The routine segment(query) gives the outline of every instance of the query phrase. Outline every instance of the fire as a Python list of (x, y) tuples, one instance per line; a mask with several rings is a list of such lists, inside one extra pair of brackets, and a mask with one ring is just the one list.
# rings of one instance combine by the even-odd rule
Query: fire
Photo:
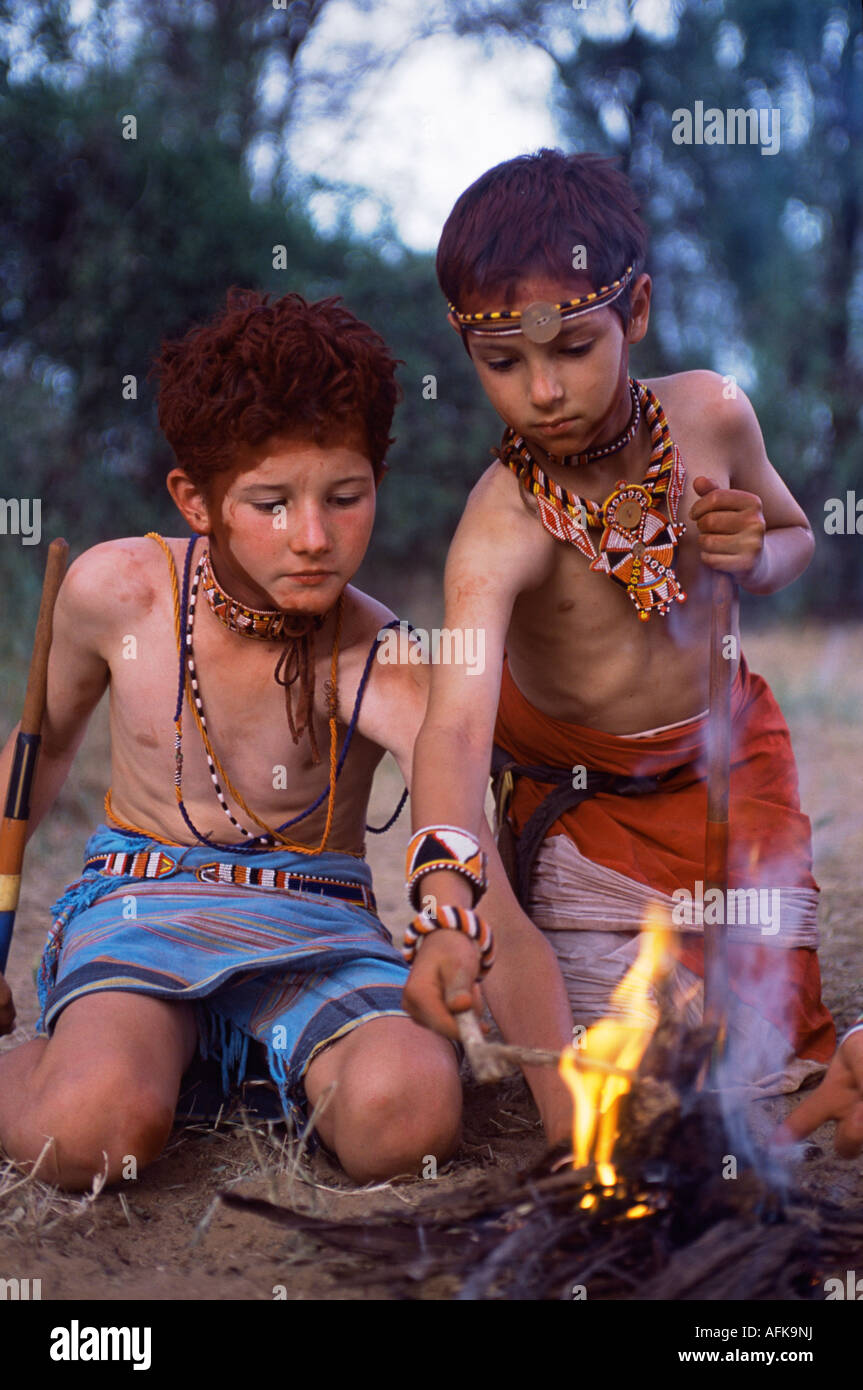
[[(657, 1022), (657, 1010), (650, 997), (651, 987), (658, 975), (662, 973), (671, 942), (671, 933), (664, 910), (655, 905), (649, 911), (641, 934), (637, 959), (612, 994), (612, 1003), (623, 1018), (605, 1018), (586, 1032), (583, 1051), (567, 1047), (561, 1055), (559, 1072), (573, 1095), (573, 1167), (579, 1168), (595, 1162), (598, 1185), (612, 1190), (618, 1179), (610, 1159), (618, 1132), (617, 1113), (620, 1099), (629, 1091), (630, 1077), (592, 1068), (590, 1064), (594, 1059), (625, 1072), (634, 1072), (640, 1063)], [(634, 1208), (630, 1214), (642, 1214)]]

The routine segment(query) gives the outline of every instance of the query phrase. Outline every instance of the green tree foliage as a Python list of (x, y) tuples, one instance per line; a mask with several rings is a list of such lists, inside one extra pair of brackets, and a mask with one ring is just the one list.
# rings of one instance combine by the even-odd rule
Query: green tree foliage
[[(153, 386), (145, 379), (158, 344), (215, 311), (230, 284), (253, 285), (277, 296), (293, 289), (312, 299), (337, 294), (383, 333), (404, 365), (391, 476), (382, 490), (375, 549), (378, 564), (438, 567), (468, 491), (498, 430), (447, 325), (430, 258), (405, 253), (390, 230), (364, 242), (345, 229), (326, 239), (317, 234), (303, 206), (306, 189), (282, 187), (254, 197), (247, 158), (256, 140), (275, 137), (291, 101), (289, 93), (265, 118), (253, 98), (274, 46), (291, 61), (323, 4), (309, 5), (281, 17), (283, 33), (262, 24), (260, 4), (237, 0), (215, 6), (182, 6), (162, 0), (144, 6), (142, 31), (119, 52), (111, 37), (111, 4), (101, 4), (85, 71), (76, 58), (76, 36), (63, 7), (43, 4), (28, 37), (29, 73), (17, 76), (10, 30), (0, 62), (0, 272), (3, 288), (0, 395), (5, 425), (0, 445), (0, 494), (41, 498), (43, 535), (66, 533), (75, 553), (98, 539), (180, 524), (162, 484), (172, 459), (156, 423)], [(43, 553), (7, 538), (0, 542), (0, 574), (9, 611), (34, 602)], [(286, 269), (274, 269), (273, 247), (285, 247)]]
[[(311, 187), (290, 170), (283, 137), (300, 106), (304, 45), (329, 0), (295, 0), (279, 10), (256, 0), (96, 0), (87, 21), (74, 21), (62, 0), (19, 0), (0, 9), (0, 495), (42, 497), (44, 536), (66, 532), (76, 552), (101, 537), (176, 526), (162, 482), (171, 457), (159, 435), (147, 370), (160, 341), (213, 312), (232, 283), (317, 297), (336, 293), (384, 334), (401, 360), (402, 395), (375, 541), (377, 563), (439, 571), (454, 524), (501, 428), (480, 394), (466, 356), (445, 321), (431, 258), (405, 251), (390, 225), (364, 240), (346, 223), (323, 238), (305, 211), (312, 187), (341, 187), (339, 168), (323, 169)], [(754, 399), (772, 458), (806, 506), (819, 537), (818, 555), (805, 585), (794, 586), (780, 602), (832, 607), (863, 590), (858, 537), (824, 537), (825, 500), (857, 485), (863, 340), (860, 198), (863, 151), (860, 20), (845, 7), (773, 0), (669, 0), (664, 33), (638, 19), (652, 7), (618, 5), (615, 33), (589, 12), (546, 0), (435, 0), (416, 25), (540, 45), (555, 61), (562, 144), (618, 154), (640, 189), (651, 230), (655, 301), (654, 332), (633, 363), (643, 375), (706, 365), (737, 376)], [(783, 146), (774, 157), (750, 147), (675, 145), (671, 114), (698, 101), (715, 107), (779, 106)], [(8, 613), (33, 603), (43, 551), (0, 536), (0, 576)], [(273, 270), (273, 246), (286, 246), (288, 270)], [(124, 398), (123, 378), (136, 378), (137, 398)]]

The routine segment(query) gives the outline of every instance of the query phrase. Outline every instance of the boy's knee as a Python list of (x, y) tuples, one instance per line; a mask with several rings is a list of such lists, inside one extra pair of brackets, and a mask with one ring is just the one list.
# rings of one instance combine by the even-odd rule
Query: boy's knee
[(400, 1174), (421, 1172), (431, 1156), (439, 1166), (452, 1154), (459, 1140), (461, 1116), (461, 1088), (454, 1059), (437, 1053), (427, 1058), (414, 1060), (410, 1067), (397, 1067), (365, 1076), (345, 1094), (338, 1146), (340, 1161), (352, 1177), (359, 1181), (381, 1180)]
[(35, 1102), (19, 1135), (13, 1156), (18, 1161), (35, 1162), (48, 1139), (54, 1141), (40, 1168), (40, 1176), (75, 1190), (89, 1187), (95, 1175), (106, 1174), (108, 1183), (136, 1176), (141, 1169), (159, 1157), (171, 1132), (175, 1109), (144, 1080), (102, 1075), (88, 1083), (58, 1091), (48, 1090)]

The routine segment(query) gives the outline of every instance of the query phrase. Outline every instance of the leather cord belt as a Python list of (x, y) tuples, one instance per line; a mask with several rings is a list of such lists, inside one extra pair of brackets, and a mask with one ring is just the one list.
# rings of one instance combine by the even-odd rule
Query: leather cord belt
[[(503, 862), (519, 902), (525, 908), (535, 860), (549, 829), (562, 815), (600, 793), (628, 796), (648, 795), (664, 789), (669, 780), (686, 769), (695, 773), (694, 764), (683, 764), (657, 776), (628, 776), (586, 769), (583, 787), (573, 787), (572, 768), (565, 768), (517, 764), (506, 750), (494, 744), (491, 771), (499, 836), (499, 848)], [(517, 837), (508, 822), (507, 812), (516, 781), (521, 776), (535, 782), (553, 785), (553, 790), (540, 802)]]
[[(199, 881), (211, 884), (293, 892), (331, 897), (377, 913), (376, 900), (373, 892), (363, 884), (318, 876), (220, 861), (215, 861), (200, 866), (192, 872)], [(169, 877), (184, 867), (162, 851), (142, 851), (134, 854), (122, 852), (93, 857), (85, 861), (84, 869), (92, 869), (109, 876), (156, 880)]]

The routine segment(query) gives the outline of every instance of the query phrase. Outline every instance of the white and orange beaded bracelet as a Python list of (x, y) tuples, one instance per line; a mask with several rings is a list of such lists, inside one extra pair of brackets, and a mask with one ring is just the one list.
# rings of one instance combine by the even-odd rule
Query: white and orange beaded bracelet
[(487, 888), (487, 856), (476, 837), (468, 831), (452, 826), (428, 826), (415, 832), (409, 843), (406, 858), (406, 888), (409, 902), (416, 911), (420, 909), (419, 882), (426, 874), (444, 869), (457, 872), (468, 880), (472, 887), (474, 907)]
[(454, 906), (439, 907), (434, 913), (419, 913), (406, 928), (402, 953), (407, 965), (412, 964), (422, 938), (435, 930), (442, 929), (456, 930), (465, 934), (480, 947), (480, 972), (485, 975), (494, 962), (494, 941), (491, 927), (472, 910)]

